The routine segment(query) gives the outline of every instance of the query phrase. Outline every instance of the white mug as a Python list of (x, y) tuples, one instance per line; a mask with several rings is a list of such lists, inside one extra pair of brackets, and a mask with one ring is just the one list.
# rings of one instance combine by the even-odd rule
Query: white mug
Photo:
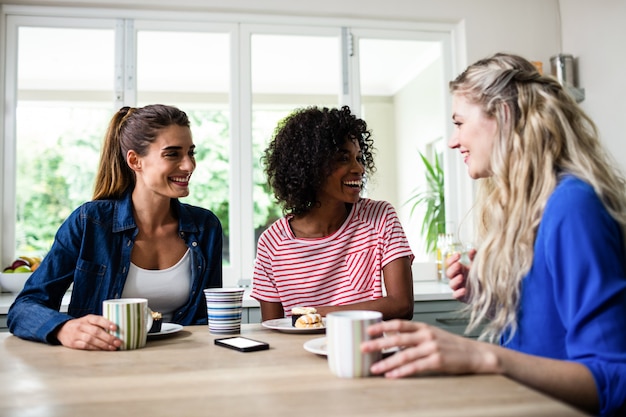
[(147, 334), (152, 325), (153, 320), (151, 311), (148, 307), (148, 300), (144, 298), (124, 298), (120, 299), (111, 299), (103, 301), (103, 316), (117, 325), (117, 331), (110, 331), (108, 332), (123, 341), (120, 350), (131, 350), (141, 348), (145, 346), (147, 339)]
[(326, 332), (328, 361), (331, 372), (341, 378), (353, 378), (369, 376), (371, 365), (381, 359), (381, 352), (362, 353), (360, 346), (362, 342), (373, 339), (367, 333), (367, 328), (371, 325), (382, 321), (382, 313), (377, 311), (358, 310), (342, 311), (329, 313), (326, 317)]

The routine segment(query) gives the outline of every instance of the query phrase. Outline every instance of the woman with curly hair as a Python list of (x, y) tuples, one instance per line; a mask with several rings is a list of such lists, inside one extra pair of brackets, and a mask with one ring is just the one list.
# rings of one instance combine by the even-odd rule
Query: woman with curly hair
[(351, 309), (379, 310), (385, 319), (398, 318), (412, 318), (414, 301), (410, 266), (413, 256), (404, 232), (393, 207), (387, 202), (361, 198), (367, 175), (374, 173), (373, 142), (365, 121), (354, 116), (348, 106), (339, 109), (311, 107), (297, 110), (280, 123), (263, 157), (268, 182), (286, 215), (271, 225), (259, 238), (253, 281), (252, 297), (260, 301), (262, 320), (281, 318), (291, 315), (292, 308), (298, 306), (314, 307), (323, 316), (332, 311)]
[(469, 267), (461, 265), (459, 254), (449, 260), (446, 272), (455, 297), (468, 303), (471, 318), (470, 329), (485, 323), (482, 338), (501, 345), (456, 336), (422, 323), (395, 321), (370, 328), (370, 334), (399, 331), (396, 335), (364, 344), (363, 351), (379, 350), (393, 346), (404, 346), (401, 352), (374, 365), (372, 372), (394, 377), (437, 371), (444, 373), (499, 373), (589, 412), (604, 415), (626, 414), (626, 252), (624, 238), (626, 230), (626, 182), (600, 144), (595, 125), (554, 78), (540, 75), (531, 63), (515, 55), (497, 54), (471, 66), (450, 84), (453, 97), (453, 122), (457, 126), (448, 146), (460, 151), (471, 177), (480, 181), (479, 244)]

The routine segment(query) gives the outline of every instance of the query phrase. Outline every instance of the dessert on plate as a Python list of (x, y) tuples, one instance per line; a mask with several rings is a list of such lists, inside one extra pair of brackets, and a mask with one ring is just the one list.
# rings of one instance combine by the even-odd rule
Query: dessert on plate
[(159, 312), (154, 312), (154, 311), (150, 314), (152, 314), (152, 318), (153, 320), (152, 325), (148, 333), (157, 333), (161, 331), (162, 323), (162, 314)]
[(294, 326), (297, 328), (320, 328), (324, 327), (321, 315), (316, 313), (309, 313), (300, 316), (295, 322)]
[(313, 307), (308, 307), (296, 306), (298, 307), (293, 307), (291, 311), (292, 324), (295, 328), (296, 322), (301, 316), (308, 314), (313, 314), (317, 313), (317, 310)]

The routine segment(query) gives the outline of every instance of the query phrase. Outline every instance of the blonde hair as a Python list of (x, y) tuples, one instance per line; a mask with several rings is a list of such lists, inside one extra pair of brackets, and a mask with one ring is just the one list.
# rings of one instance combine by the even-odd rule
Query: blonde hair
[(499, 135), (491, 156), (491, 177), (480, 180), (478, 200), (478, 250), (468, 277), (470, 324), (468, 331), (477, 327), (481, 322), (487, 324), (480, 338), (494, 341), (506, 332), (512, 337), (517, 328), (517, 314), (522, 280), (530, 270), (533, 260), (536, 234), (547, 202), (562, 175), (570, 174), (590, 184), (610, 214), (621, 226), (622, 236), (626, 235), (626, 182), (600, 143), (596, 126), (554, 78), (540, 75), (530, 62), (518, 56), (500, 53), (479, 61), (469, 67), (450, 84), (451, 92), (481, 106), (484, 113), (496, 121)]

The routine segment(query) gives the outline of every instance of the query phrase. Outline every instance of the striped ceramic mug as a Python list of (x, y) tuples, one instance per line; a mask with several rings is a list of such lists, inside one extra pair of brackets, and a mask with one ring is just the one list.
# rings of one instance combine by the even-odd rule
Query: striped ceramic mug
[(239, 334), (241, 330), (241, 326), (242, 306), (244, 290), (243, 288), (210, 288), (204, 290), (206, 301), (209, 331), (213, 334)]
[(331, 372), (337, 376), (344, 378), (353, 378), (370, 376), (370, 366), (381, 358), (381, 352), (362, 353), (360, 348), (361, 342), (372, 339), (367, 333), (367, 327), (371, 325), (382, 321), (382, 313), (376, 311), (360, 310), (342, 311), (329, 313), (326, 317), (326, 335), (328, 362)]
[(153, 322), (151, 311), (148, 307), (148, 300), (144, 298), (124, 298), (120, 299), (103, 300), (103, 316), (117, 325), (117, 331), (110, 331), (108, 332), (123, 341), (120, 350), (129, 350), (138, 349), (144, 347), (146, 343), (148, 330), (151, 328)]

